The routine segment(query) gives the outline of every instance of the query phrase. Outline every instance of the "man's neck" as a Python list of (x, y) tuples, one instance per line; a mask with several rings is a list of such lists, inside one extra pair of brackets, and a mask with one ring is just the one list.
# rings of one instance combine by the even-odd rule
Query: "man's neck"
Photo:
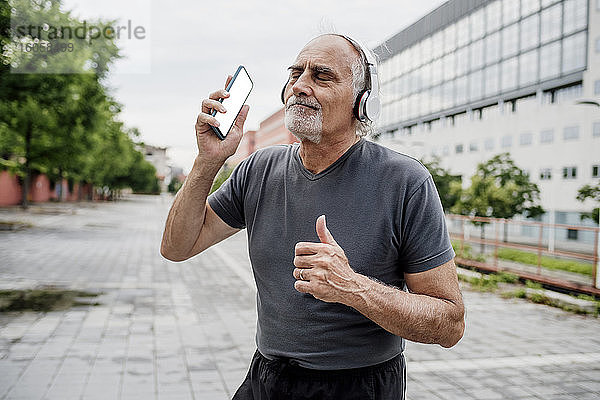
[(317, 174), (323, 171), (331, 165), (348, 150), (351, 146), (359, 141), (360, 137), (357, 135), (352, 136), (347, 135), (342, 137), (327, 139), (323, 137), (320, 143), (316, 144), (307, 140), (301, 141), (299, 154), (305, 168), (312, 173)]

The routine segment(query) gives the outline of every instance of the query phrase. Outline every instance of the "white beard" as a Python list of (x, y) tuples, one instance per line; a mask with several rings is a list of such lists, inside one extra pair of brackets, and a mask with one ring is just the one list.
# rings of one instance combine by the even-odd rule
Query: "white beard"
[[(284, 122), (287, 129), (301, 141), (307, 140), (316, 144), (319, 144), (322, 138), (322, 112), (319, 104), (317, 110), (301, 106), (292, 106), (286, 105)], [(292, 95), (288, 100), (288, 104), (293, 104), (296, 102), (303, 102)], [(317, 106), (316, 101), (307, 102), (308, 104)]]

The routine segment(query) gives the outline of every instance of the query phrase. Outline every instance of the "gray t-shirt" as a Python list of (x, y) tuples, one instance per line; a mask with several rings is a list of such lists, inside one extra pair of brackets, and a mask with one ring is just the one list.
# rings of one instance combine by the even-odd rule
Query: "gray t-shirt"
[(249, 253), (257, 286), (258, 323), (256, 340), (259, 351), (267, 357), (288, 357), (296, 360), (301, 366), (317, 369), (341, 369), (368, 366), (389, 360), (404, 350), (404, 340), (388, 332), (352, 308), (338, 303), (327, 303), (295, 290), (293, 273), (294, 246), (299, 241), (319, 242), (315, 227), (317, 218), (325, 213), (328, 228), (338, 244), (342, 247), (352, 268), (357, 272), (399, 288), (405, 287), (403, 274), (421, 272), (442, 264), (454, 258), (439, 197), (431, 176), (424, 166), (416, 160), (369, 141), (362, 139), (324, 171), (314, 175), (305, 168), (299, 156), (299, 144), (281, 145), (258, 150), (236, 167), (231, 176), (208, 200), (211, 207), (224, 222), (235, 228), (247, 228)]

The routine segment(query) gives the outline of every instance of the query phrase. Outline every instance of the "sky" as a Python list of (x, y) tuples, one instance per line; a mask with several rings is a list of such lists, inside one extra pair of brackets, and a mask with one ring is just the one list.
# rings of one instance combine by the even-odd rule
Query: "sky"
[(446, 1), (434, 0), (409, 1), (387, 0), (378, 1), (346, 0), (321, 1), (307, 0), (294, 2), (263, 0), (200, 1), (120, 0), (63, 0), (63, 10), (71, 10), (75, 16), (91, 21), (97, 19), (116, 20), (115, 25), (127, 27), (130, 21), (131, 31), (139, 25), (141, 34), (130, 40), (124, 32), (118, 43), (125, 57), (116, 62), (106, 83), (110, 88), (110, 93), (124, 106), (120, 117), (127, 127), (140, 129), (142, 142), (166, 148), (170, 164), (181, 167), (188, 173), (197, 153), (194, 126), (202, 101), (210, 93), (224, 86), (227, 75), (234, 73), (238, 65), (244, 65), (254, 81), (254, 88), (247, 102), (251, 106), (244, 130), (258, 129), (259, 123), (281, 107), (280, 92), (287, 78), (287, 67), (292, 64), (298, 52), (313, 37), (325, 32), (335, 32), (348, 35), (373, 48), (441, 5)]

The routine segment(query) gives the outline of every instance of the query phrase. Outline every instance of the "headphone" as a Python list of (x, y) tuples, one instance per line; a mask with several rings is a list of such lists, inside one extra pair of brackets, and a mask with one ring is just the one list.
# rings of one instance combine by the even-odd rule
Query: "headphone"
[[(364, 122), (368, 121), (375, 122), (379, 116), (381, 109), (381, 105), (379, 97), (379, 86), (377, 76), (377, 63), (374, 57), (369, 51), (365, 51), (359, 43), (353, 39), (345, 35), (337, 34), (333, 34), (345, 38), (360, 53), (362, 60), (367, 67), (368, 79), (367, 89), (365, 89), (358, 94), (354, 106), (354, 115), (360, 122)], [(281, 91), (281, 99), (285, 106), (284, 92), (287, 86), (288, 80)]]

